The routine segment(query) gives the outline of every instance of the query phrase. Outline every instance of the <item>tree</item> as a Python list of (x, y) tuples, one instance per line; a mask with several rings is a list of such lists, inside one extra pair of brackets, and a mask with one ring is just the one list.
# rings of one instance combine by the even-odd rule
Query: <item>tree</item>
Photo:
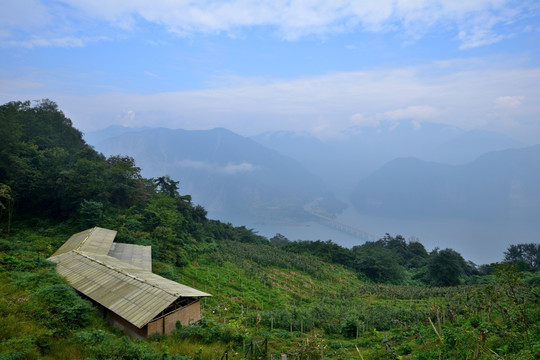
[(276, 235), (269, 239), (269, 240), (272, 245), (281, 246), (288, 244), (290, 241), (288, 238), (283, 235), (279, 233), (276, 233)]
[(81, 221), (84, 227), (94, 227), (99, 225), (103, 217), (103, 204), (100, 202), (83, 200), (80, 206), (79, 212), (81, 217)]
[(357, 252), (356, 266), (358, 271), (364, 273), (367, 277), (376, 282), (381, 282), (397, 284), (402, 283), (404, 276), (403, 268), (398, 263), (399, 259), (396, 253), (388, 249), (381, 247), (368, 247)]
[(110, 180), (108, 186), (110, 194), (110, 199), (113, 203), (124, 206), (134, 205), (136, 201), (135, 197), (133, 196), (138, 183), (142, 178), (140, 173), (141, 169), (135, 165), (135, 161), (133, 157), (127, 156), (116, 155), (108, 157), (107, 164), (109, 165), (108, 172)]
[(504, 253), (504, 263), (514, 264), (522, 270), (533, 271), (538, 271), (540, 264), (540, 244), (530, 243), (522, 244), (510, 245)]
[(171, 179), (169, 175), (164, 175), (153, 180), (155, 185), (157, 186), (158, 193), (159, 192), (167, 195), (170, 197), (174, 198), (179, 195), (178, 189), (179, 181), (175, 181)]
[(201, 205), (196, 205), (192, 210), (192, 218), (196, 221), (200, 223), (206, 221), (207, 219), (206, 217), (208, 213), (206, 209)]
[(407, 244), (405, 238), (399, 234), (392, 238), (387, 232), (382, 240), (384, 244), (384, 247), (395, 252), (399, 256), (399, 260), (401, 265), (405, 265), (405, 261), (407, 257)]
[(423, 245), (418, 241), (409, 241), (407, 248), (407, 266), (410, 268), (419, 268), (425, 265), (426, 261), (428, 257), (428, 253)]
[(460, 277), (464, 272), (465, 261), (461, 255), (452, 249), (446, 249), (440, 251), (434, 250), (430, 257), (431, 257), (428, 266), (428, 270), (432, 285), (439, 286), (455, 286), (460, 284)]
[(22, 103), (20, 102), (11, 102), (1, 106), (0, 107), (0, 179), (5, 182), (10, 176), (13, 170), (14, 162), (14, 158), (19, 151), (21, 132), (21, 123), (20, 119), (22, 109), (28, 108), (30, 104), (29, 102)]
[(0, 183), (0, 218), (4, 211), (7, 212), (7, 235), (9, 236), (11, 224), (11, 221), (13, 210), (14, 201), (11, 188), (7, 184)]

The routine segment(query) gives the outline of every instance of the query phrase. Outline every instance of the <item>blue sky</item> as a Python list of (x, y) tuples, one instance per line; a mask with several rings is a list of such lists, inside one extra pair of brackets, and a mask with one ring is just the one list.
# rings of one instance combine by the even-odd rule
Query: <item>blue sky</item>
[(193, 1), (152, 0), (75, 0), (69, 1), (3, 0), (0, 15), (0, 102), (48, 98), (56, 102), (81, 130), (89, 131), (115, 124), (130, 126), (164, 126), (172, 128), (204, 129), (222, 126), (247, 136), (270, 130), (290, 130), (310, 132), (322, 138), (335, 138), (351, 127), (377, 126), (383, 121), (415, 120), (419, 125), (425, 121), (453, 124), (464, 129), (482, 129), (502, 132), (530, 144), (540, 142), (540, 6), (537, 1), (467, 0), (290, 1), (212, 0)]

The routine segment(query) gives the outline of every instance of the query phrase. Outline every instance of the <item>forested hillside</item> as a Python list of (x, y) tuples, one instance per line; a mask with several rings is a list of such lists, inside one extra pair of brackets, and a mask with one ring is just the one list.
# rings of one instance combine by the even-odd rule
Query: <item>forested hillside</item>
[[(354, 358), (377, 359), (437, 359), (441, 358), (514, 359), (532, 359), (540, 357), (539, 244), (518, 244), (509, 248), (502, 264), (476, 266), (451, 249), (427, 251), (421, 243), (388, 234), (382, 239), (347, 249), (330, 242), (292, 242), (278, 234), (270, 239), (257, 235), (256, 231), (208, 219), (205, 208), (192, 203), (190, 196), (182, 193), (181, 179), (172, 179), (165, 174), (152, 179), (145, 179), (132, 158), (120, 155), (105, 157), (87, 145), (79, 132), (52, 101), (45, 100), (37, 103), (15, 102), (0, 106), (0, 303), (0, 359), (219, 359), (226, 355), (232, 358), (276, 358), (284, 352), (297, 359), (337, 359)], [(133, 341), (111, 327), (54, 270), (54, 264), (46, 260), (71, 234), (93, 226), (118, 230), (117, 241), (152, 246), (153, 270), (157, 274), (213, 294), (203, 304), (203, 321), (197, 325), (178, 328), (173, 335)]]

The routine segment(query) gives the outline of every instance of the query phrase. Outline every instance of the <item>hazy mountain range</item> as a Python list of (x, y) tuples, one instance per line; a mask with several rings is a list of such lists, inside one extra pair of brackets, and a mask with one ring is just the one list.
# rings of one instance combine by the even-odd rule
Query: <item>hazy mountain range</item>
[(353, 129), (333, 139), (323, 141), (311, 135), (288, 132), (274, 132), (246, 138), (225, 129), (189, 131), (164, 129), (112, 127), (84, 135), (87, 142), (106, 155), (123, 154), (133, 156), (145, 176), (155, 177), (167, 174), (180, 182), (180, 192), (192, 195), (195, 202), (204, 205), (211, 213), (226, 219), (250, 219), (299, 221), (311, 219), (302, 207), (315, 200), (328, 212), (336, 214), (350, 201), (361, 214), (404, 219), (411, 218), (464, 218), (483, 220), (507, 218), (538, 218), (540, 207), (540, 146), (527, 147), (501, 134), (479, 131), (465, 131), (451, 126), (423, 123), (405, 122), (398, 125), (384, 122), (376, 128)]
[(101, 131), (90, 133), (85, 136), (87, 142), (106, 155), (124, 154), (134, 157), (138, 166), (142, 167), (144, 176), (155, 177), (167, 174), (172, 178), (180, 181), (180, 193), (192, 195), (193, 201), (204, 206), (213, 214), (225, 219), (242, 221), (247, 218), (276, 219), (295, 221), (305, 220), (308, 215), (302, 208), (305, 204), (322, 197), (322, 202), (330, 212), (339, 211), (343, 206), (332, 194), (318, 177), (306, 170), (299, 162), (261, 145), (253, 140), (241, 136), (221, 128), (210, 130), (195, 131), (145, 128), (133, 129), (118, 127), (111, 127)]
[(540, 221), (540, 145), (518, 149), (511, 149), (487, 153), (468, 163), (461, 165), (449, 165), (425, 161), (410, 157), (395, 159), (359, 182), (352, 196), (352, 201), (357, 210), (371, 215), (410, 219), (443, 218), (463, 218), (485, 220), (515, 219)]
[(431, 123), (404, 122), (399, 123), (383, 122), (376, 127), (351, 128), (347, 131), (331, 139), (323, 141), (307, 133), (301, 134), (283, 131), (266, 133), (253, 137), (257, 142), (299, 161), (309, 170), (323, 179), (340, 197), (347, 198), (353, 190), (359, 180), (369, 175), (391, 160), (402, 157), (414, 157), (427, 161), (432, 161), (447, 164), (464, 164), (487, 152), (522, 146), (519, 142), (499, 133), (484, 131), (466, 131), (453, 126)]

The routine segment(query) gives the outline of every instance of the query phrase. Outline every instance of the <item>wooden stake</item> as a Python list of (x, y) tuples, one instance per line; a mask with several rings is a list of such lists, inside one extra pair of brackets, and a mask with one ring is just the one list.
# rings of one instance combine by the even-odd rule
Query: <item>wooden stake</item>
[(443, 340), (439, 334), (439, 333), (436, 328), (431, 319), (428, 316), (428, 319), (434, 331), (439, 339), (442, 344), (443, 342)]
[(364, 359), (357, 346), (356, 344), (355, 346), (356, 350), (358, 353), (361, 359), (361, 360), (365, 360)]
[(438, 306), (437, 309), (437, 314), (436, 312), (437, 318), (438, 328), (439, 332), (442, 332), (441, 324), (441, 320)]

